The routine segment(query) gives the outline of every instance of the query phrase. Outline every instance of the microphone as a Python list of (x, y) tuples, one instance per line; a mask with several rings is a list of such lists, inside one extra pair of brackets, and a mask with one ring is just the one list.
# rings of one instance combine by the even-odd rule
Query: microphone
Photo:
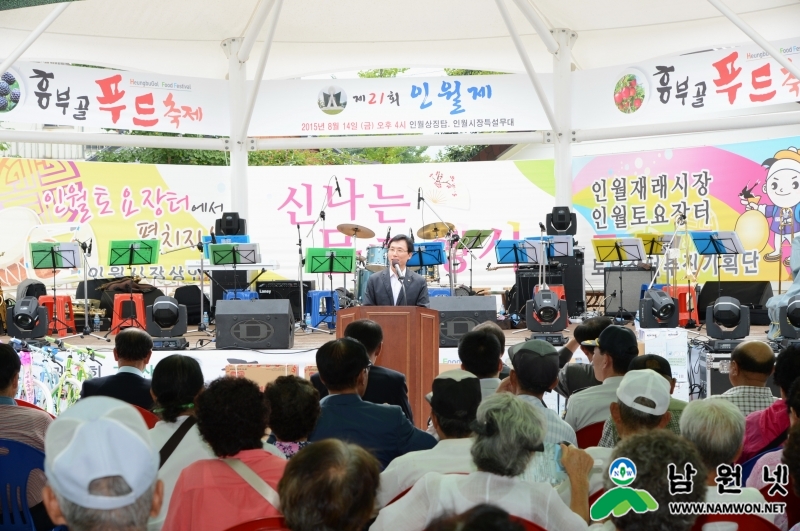
[(393, 258), (392, 262), (392, 266), (397, 275), (398, 279), (400, 282), (403, 293), (404, 301), (407, 306), (407, 296), (405, 288), (405, 283), (403, 282), (404, 278), (401, 274), (401, 271), (399, 265), (399, 260)]
[(337, 195), (341, 198), (342, 196), (340, 188), (338, 181), (338, 179), (335, 175), (334, 177), (335, 181), (335, 191), (339, 194)]
[(387, 231), (387, 234), (384, 242), (382, 246), (382, 247), (386, 248), (389, 244), (391, 227), (389, 227)]
[(398, 279), (402, 279), (401, 271), (399, 267), (399, 260), (395, 259), (392, 260), (392, 265), (393, 269), (397, 275)]
[(546, 231), (545, 225), (541, 222), (539, 222), (539, 226), (541, 231), (543, 232), (547, 232)]
[(409, 226), (409, 230), (408, 234), (413, 244), (414, 242), (415, 244), (415, 240), (412, 228), (410, 227)]
[(421, 188), (418, 188), (417, 208), (419, 210), (420, 210), (420, 206), (423, 199), (422, 194)]
[(210, 229), (211, 242), (212, 244), (216, 244), (217, 243), (215, 235), (213, 228)]
[(87, 256), (91, 256), (93, 245), (93, 239), (94, 238), (90, 239), (88, 246)]

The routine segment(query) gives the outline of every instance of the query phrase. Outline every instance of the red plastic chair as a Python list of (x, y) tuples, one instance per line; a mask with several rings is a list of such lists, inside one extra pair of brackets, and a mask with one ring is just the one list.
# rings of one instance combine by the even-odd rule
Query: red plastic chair
[(242, 523), (227, 529), (226, 531), (289, 531), (284, 519), (282, 516), (276, 516), (257, 519), (249, 522)]
[(526, 531), (547, 531), (546, 529), (534, 523), (522, 518), (513, 515), (509, 515), (509, 520), (513, 522), (519, 523), (525, 527)]
[(770, 484), (759, 490), (767, 502), (782, 502), (786, 504), (785, 509), (788, 522), (788, 528), (790, 529), (795, 525), (800, 522), (800, 499), (795, 492), (793, 480), (790, 478), (789, 483), (786, 487), (789, 496), (773, 495), (769, 495)]
[(51, 418), (55, 419), (55, 416), (43, 409), (36, 405), (26, 401), (18, 399), (15, 399), (16, 402), (18, 406), (26, 407), (46, 412)]
[(605, 421), (602, 421), (597, 423), (591, 424), (580, 429), (576, 433), (578, 448), (585, 449), (591, 447), (597, 446), (601, 438)]
[(760, 516), (751, 514), (735, 515), (719, 515), (703, 515), (699, 516), (692, 527), (691, 531), (702, 531), (704, 525), (713, 522), (732, 522), (738, 524), (738, 531), (779, 531), (779, 528)]
[(135, 405), (133, 405), (142, 416), (148, 428), (148, 429), (152, 429), (156, 424), (160, 420), (158, 416), (151, 412), (145, 409)]

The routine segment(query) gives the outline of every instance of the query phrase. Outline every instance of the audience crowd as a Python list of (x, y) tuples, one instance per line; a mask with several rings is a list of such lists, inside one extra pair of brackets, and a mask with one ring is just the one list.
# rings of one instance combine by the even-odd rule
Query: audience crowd
[[(404, 374), (378, 366), (384, 340), (380, 325), (367, 319), (350, 323), (341, 339), (327, 342), (316, 351), (317, 373), (309, 379), (283, 375), (262, 388), (245, 378), (224, 377), (205, 383), (199, 362), (187, 355), (169, 355), (157, 363), (149, 380), (143, 374), (152, 353), (153, 341), (143, 330), (127, 329), (116, 336), (114, 355), (121, 369), (113, 376), (86, 380), (79, 401), (55, 419), (14, 399), (19, 390), (21, 364), (15, 349), (0, 343), (0, 458), (5, 440), (27, 445), (44, 457), (44, 470), (30, 473), (23, 516), (38, 531), (64, 526), (70, 531), (223, 531), (261, 518), (266, 528), (299, 531), (519, 531), (537, 525), (546, 530), (691, 531), (706, 518), (674, 512), (671, 502), (744, 503), (758, 508), (779, 500), (788, 504), (785, 513), (757, 512), (765, 529), (800, 530), (800, 345), (785, 346), (776, 357), (768, 343), (744, 341), (731, 354), (728, 392), (687, 403), (672, 397), (676, 383), (670, 363), (660, 355), (641, 355), (635, 334), (605, 318), (593, 318), (576, 327), (573, 338), (559, 350), (543, 340), (527, 340), (506, 349), (504, 332), (493, 323), (484, 323), (463, 335), (457, 348), (462, 368), (440, 373), (432, 382), (423, 430), (416, 428)], [(551, 390), (568, 399), (564, 418), (545, 404)], [(141, 409), (152, 411), (160, 420), (149, 430)], [(588, 364), (568, 363), (579, 348), (590, 359)], [(592, 443), (579, 448), (589, 430), (597, 430)], [(0, 514), (0, 528), (13, 516)]]

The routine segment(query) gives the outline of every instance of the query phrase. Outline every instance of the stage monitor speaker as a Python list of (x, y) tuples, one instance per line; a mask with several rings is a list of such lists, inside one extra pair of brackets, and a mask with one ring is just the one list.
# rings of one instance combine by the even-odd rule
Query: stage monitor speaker
[(216, 305), (216, 303), (224, 298), (224, 290), (243, 289), (248, 286), (248, 271), (237, 270), (239, 271), (213, 271), (210, 273), (213, 280), (211, 284), (213, 304)]
[[(647, 285), (651, 282), (653, 271), (638, 267), (626, 267), (613, 266), (604, 268), (604, 277), (605, 315), (617, 316), (621, 304), (623, 309), (623, 317), (628, 318), (633, 318), (639, 308), (642, 284)], [(620, 283), (619, 278), (620, 270), (622, 270), (622, 294), (620, 294)]]
[(223, 300), (217, 302), (215, 319), (216, 323), (216, 349), (234, 348), (255, 349), (289, 349), (293, 347), (294, 339), (294, 319), (292, 315), (291, 306), (288, 300)]
[(697, 306), (701, 322), (705, 322), (705, 309), (718, 298), (720, 287), (722, 296), (734, 297), (739, 300), (740, 304), (751, 308), (751, 325), (769, 325), (769, 319), (766, 313), (766, 303), (773, 295), (772, 284), (768, 281), (708, 281), (703, 286), (698, 296)]
[[(567, 302), (569, 316), (580, 315), (585, 309), (583, 258), (583, 254), (576, 251), (576, 256), (566, 257), (559, 257), (555, 259), (559, 264), (558, 268), (550, 265), (546, 266), (545, 281), (548, 285), (563, 285), (565, 289), (565, 295)], [(533, 298), (534, 288), (539, 282), (538, 268), (521, 270), (517, 272), (517, 286), (521, 288), (519, 292), (519, 303), (521, 311), (525, 312), (525, 302)]]
[(486, 321), (495, 322), (497, 317), (497, 303), (495, 296), (457, 296), (455, 297), (431, 297), (430, 302), (430, 308), (439, 312), (440, 324), (440, 347), (457, 347), (460, 338), (479, 324)]
[[(276, 300), (287, 299), (290, 301), (295, 321), (302, 319), (301, 310), (300, 287), (300, 281), (270, 281), (256, 282), (255, 287), (260, 299), (267, 300)], [(303, 297), (307, 296), (307, 292), (315, 289), (315, 281), (311, 281), (303, 280)]]

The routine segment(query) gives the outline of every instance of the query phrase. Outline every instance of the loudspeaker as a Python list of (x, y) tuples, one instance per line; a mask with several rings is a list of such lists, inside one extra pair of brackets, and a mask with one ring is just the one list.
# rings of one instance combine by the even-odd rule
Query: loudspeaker
[[(564, 285), (569, 315), (580, 315), (585, 309), (583, 258), (583, 253), (576, 249), (575, 256), (565, 257), (559, 257), (552, 259), (558, 262), (559, 266), (551, 265), (545, 266), (545, 282), (549, 285)], [(524, 310), (526, 301), (533, 298), (534, 288), (539, 282), (538, 268), (518, 270), (516, 279), (519, 296), (519, 308)]]
[(244, 289), (248, 284), (248, 271), (211, 271), (212, 283), (212, 296), (214, 305), (224, 298), (224, 290), (235, 289)]
[[(266, 281), (255, 283), (256, 291), (259, 295), (259, 299), (272, 300), (288, 299), (290, 301), (295, 322), (303, 318), (301, 314), (300, 281)], [(303, 299), (305, 302), (307, 292), (315, 289), (315, 281), (303, 281), (303, 288), (302, 293)]]
[(294, 339), (294, 322), (290, 302), (286, 300), (222, 300), (217, 303), (215, 316), (216, 328), (216, 348), (220, 349), (232, 347), (250, 349), (289, 349), (293, 347)]
[(17, 306), (13, 306), (8, 309), (7, 315), (8, 321), (6, 325), (7, 335), (18, 339), (28, 339), (41, 338), (48, 335), (49, 322), (47, 308), (43, 306), (38, 306), (37, 309), (38, 324), (30, 331), (21, 329), (14, 323), (13, 319)]
[(729, 296), (738, 299), (741, 305), (747, 306), (751, 309), (750, 316), (752, 325), (770, 325), (769, 318), (766, 313), (766, 303), (774, 295), (770, 281), (709, 281), (704, 284), (698, 296), (697, 306), (701, 322), (705, 322), (705, 308), (713, 304), (719, 295), (719, 291), (721, 286), (721, 296)]
[[(648, 285), (651, 281), (654, 271), (638, 267), (625, 267), (614, 266), (604, 268), (604, 292), (606, 309), (604, 315), (613, 316), (618, 315), (621, 300), (624, 316), (630, 318), (638, 311), (642, 284)], [(622, 269), (622, 294), (619, 293), (620, 289), (619, 274)]]
[(492, 296), (487, 297), (481, 296), (458, 296), (454, 297), (431, 297), (430, 302), (430, 308), (439, 312), (440, 322), (440, 347), (457, 347), (460, 338), (479, 324), (486, 321), (496, 321), (497, 313), (496, 299)]

